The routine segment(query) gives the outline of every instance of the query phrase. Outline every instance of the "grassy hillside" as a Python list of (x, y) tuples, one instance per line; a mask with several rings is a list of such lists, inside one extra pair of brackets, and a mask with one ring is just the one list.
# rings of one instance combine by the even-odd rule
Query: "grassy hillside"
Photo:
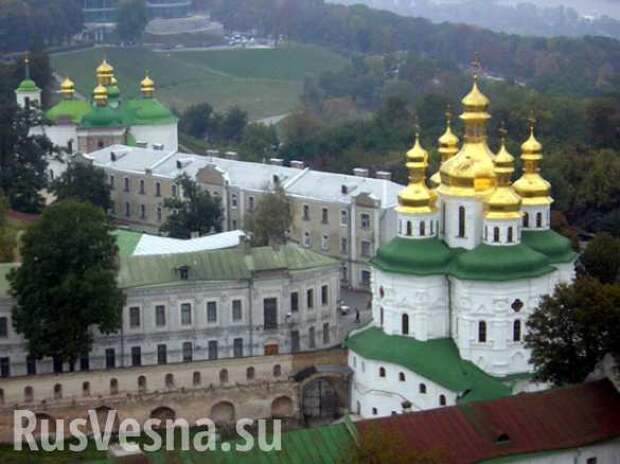
[(53, 69), (61, 75), (69, 75), (76, 83), (79, 92), (88, 96), (95, 85), (95, 68), (105, 55), (113, 65), (123, 95), (136, 96), (139, 92), (139, 82), (147, 69), (157, 84), (157, 97), (169, 105), (181, 110), (192, 104), (207, 101), (217, 109), (222, 110), (233, 105), (238, 105), (248, 111), (252, 120), (288, 112), (297, 105), (304, 78), (329, 70), (338, 70), (344, 66), (345, 58), (319, 47), (292, 45), (276, 49), (187, 51), (158, 53), (138, 48), (124, 48), (94, 49), (52, 56)]

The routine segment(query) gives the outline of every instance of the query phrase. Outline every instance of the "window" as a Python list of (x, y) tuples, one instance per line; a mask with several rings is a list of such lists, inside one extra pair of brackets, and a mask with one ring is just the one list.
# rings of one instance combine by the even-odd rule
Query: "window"
[(140, 346), (136, 346), (131, 348), (131, 354), (132, 366), (134, 367), (141, 366), (141, 348)]
[(90, 396), (90, 382), (87, 381), (82, 383), (82, 396), (86, 397)]
[(493, 232), (493, 240), (496, 244), (497, 243), (500, 241), (500, 231), (499, 227), (494, 227)]
[(253, 380), (255, 377), (255, 368), (253, 367), (248, 367), (246, 370), (246, 380)]
[(233, 356), (236, 357), (243, 357), (243, 338), (235, 338), (233, 341)]
[(308, 344), (310, 349), (314, 349), (316, 346), (315, 329), (314, 327), (310, 327), (309, 330), (309, 340)]
[(159, 207), (157, 209), (157, 221), (160, 222), (162, 221), (162, 209), (163, 208)]
[(597, 457), (590, 457), (586, 459), (586, 464), (597, 464)]
[(513, 323), (513, 341), (516, 342), (520, 342), (521, 340), (521, 321), (516, 319)]
[(80, 357), (80, 370), (83, 371), (88, 371), (89, 369), (89, 356), (90, 355), (86, 354)]
[(384, 323), (384, 308), (382, 307), (380, 307), (380, 326), (383, 327)]
[(459, 221), (458, 224), (458, 237), (460, 238), (464, 238), (465, 236), (465, 231), (466, 227), (465, 220), (465, 208), (462, 206), (460, 206), (458, 212)]
[(370, 228), (370, 215), (366, 213), (362, 213), (364, 214), (361, 214), (361, 228), (366, 230)]
[(139, 193), (143, 195), (145, 194), (145, 184), (144, 180), (141, 179), (140, 182), (140, 188)]
[(321, 222), (324, 224), (328, 224), (329, 222), (329, 218), (328, 209), (326, 208), (322, 208), (322, 218)]
[(111, 190), (114, 190), (115, 188), (115, 177), (112, 175), (110, 175), (109, 178), (109, 185)]
[(361, 243), (361, 253), (363, 257), (370, 257), (371, 255), (371, 244), (369, 241), (363, 240)]
[(138, 307), (130, 307), (129, 312), (130, 310), (130, 326), (131, 328), (135, 328), (140, 326), (140, 308)]
[(56, 373), (62, 373), (63, 371), (63, 363), (61, 359), (59, 357), (55, 356), (53, 358), (53, 372)]
[(407, 236), (411, 236), (412, 234), (412, 223), (409, 221), (407, 221)]
[(10, 375), (10, 358), (8, 357), (3, 357), (1, 358), (0, 359), (0, 377), (9, 377)]
[(174, 183), (171, 187), (171, 191), (172, 197), (176, 198), (177, 196), (177, 187)]
[(340, 250), (342, 254), (344, 254), (348, 253), (348, 242), (347, 238), (341, 238)]
[(233, 208), (237, 208), (238, 204), (238, 199), (237, 194), (232, 194), (231, 197), (231, 207)]
[(507, 241), (508, 243), (512, 243), (513, 241), (513, 228), (511, 227), (508, 228), (507, 237)]
[(242, 301), (240, 300), (233, 300), (232, 305), (232, 320), (235, 321), (241, 321), (242, 319)]
[(313, 309), (314, 305), (314, 290), (312, 289), (308, 289), (307, 292), (307, 308), (309, 309)]
[(130, 217), (131, 213), (131, 208), (129, 202), (125, 202), (125, 215), (126, 217)]
[(145, 219), (146, 217), (146, 208), (144, 204), (143, 203), (140, 207), (140, 215), (141, 219)]
[(537, 228), (541, 228), (542, 226), (542, 214), (543, 213), (540, 212), (536, 213), (536, 226)]
[(441, 406), (445, 406), (447, 402), (446, 403), (446, 398), (444, 394), (440, 394), (439, 397), (439, 405)]
[(276, 377), (280, 377), (282, 373), (282, 369), (280, 365), (278, 364), (276, 364), (273, 368), (273, 376)]
[(249, 196), (248, 201), (248, 207), (249, 211), (253, 211), (255, 206), (255, 199), (253, 196)]
[(181, 306), (181, 325), (191, 325), (192, 321), (191, 304), (189, 303), (182, 303)]
[(207, 302), (207, 321), (210, 323), (216, 323), (217, 321), (217, 303), (214, 301), (209, 301), (211, 302)]
[(167, 364), (167, 346), (164, 344), (161, 344), (157, 345), (157, 364), (164, 365), (162, 364)]
[(124, 180), (124, 190), (125, 192), (129, 192), (130, 190), (130, 182), (129, 178), (125, 177)]
[[(32, 402), (34, 397), (33, 388), (30, 386), (26, 386), (24, 389), (24, 398), (25, 402)], [(88, 384), (88, 382), (86, 382), (84, 383)]]
[(423, 221), (421, 221), (419, 225), (419, 230), (420, 236), (424, 236), (426, 235), (425, 230), (425, 222)]
[(304, 234), (303, 243), (305, 247), (311, 247), (311, 239), (310, 232), (306, 231)]
[(157, 327), (164, 327), (166, 324), (166, 309), (164, 305), (159, 305), (155, 306), (155, 323)]
[(56, 399), (57, 400), (62, 398), (62, 385), (60, 384), (55, 384), (53, 389), (54, 399)]
[(182, 346), (182, 352), (183, 362), (191, 362), (193, 359), (193, 346), (192, 342), (184, 342)]
[(404, 335), (408, 335), (409, 333), (409, 318), (408, 314), (403, 314), (401, 320), (401, 324), (402, 334)]
[(365, 287), (369, 287), (370, 285), (371, 275), (370, 271), (366, 270), (362, 270), (361, 273), (361, 285)]
[(427, 388), (425, 384), (424, 383), (420, 383), (419, 386), (419, 393), (422, 394), (426, 394), (427, 392)]
[(372, 410), (372, 415), (376, 415), (375, 416), (379, 413), (378, 412), (377, 408), (373, 407)]
[(147, 384), (146, 377), (142, 375), (138, 377), (138, 389), (139, 393), (145, 393), (147, 388)]
[(529, 215), (526, 211), (523, 216), (523, 227), (528, 228), (529, 226)]
[(295, 330), (291, 331), (291, 351), (294, 353), (299, 352), (300, 348), (300, 335), (298, 330)]
[(116, 378), (112, 378), (110, 381), (110, 394), (113, 395), (117, 395), (118, 393), (118, 381)]
[(386, 377), (386, 371), (384, 367), (380, 367), (379, 370), (379, 377), (384, 378)]
[(321, 245), (321, 250), (325, 251), (329, 250), (329, 236), (324, 234), (323, 236), (322, 234)]
[(341, 210), (340, 218), (340, 222), (341, 226), (347, 226), (348, 224), (348, 211), (346, 210)]
[(105, 350), (106, 368), (109, 369), (115, 368), (116, 365), (115, 360), (115, 350), (114, 348), (110, 348)]
[(201, 384), (201, 373), (197, 371), (196, 370), (193, 374), (192, 379), (192, 383), (194, 387), (200, 386)]
[(291, 312), (298, 312), (299, 310), (299, 293), (297, 292), (292, 292), (290, 296), (290, 308)]
[(399, 381), (401, 382), (405, 382), (406, 378), (404, 373), (402, 372), (400, 372), (399, 375)]
[(0, 337), (7, 337), (8, 335), (8, 319), (5, 317), (1, 317), (0, 320)]
[(264, 328), (268, 330), (269, 329), (276, 329), (278, 325), (277, 304), (277, 298), (266, 298), (263, 300), (264, 320)]
[(155, 186), (156, 188), (156, 197), (161, 197), (161, 186), (160, 182), (156, 182)]
[(218, 342), (214, 340), (208, 342), (208, 359), (210, 360), (214, 360), (218, 359)]
[(308, 221), (310, 220), (310, 207), (307, 205), (303, 205), (303, 220)]
[(321, 288), (321, 304), (324, 306), (329, 304), (329, 286), (324, 284)]
[(219, 379), (221, 384), (222, 383), (223, 384), (228, 382), (228, 370), (226, 369), (222, 369), (219, 374)]
[(36, 360), (35, 358), (31, 356), (27, 356), (26, 360), (27, 374), (28, 375), (35, 375), (37, 371), (37, 365)]
[(485, 343), (487, 340), (487, 326), (485, 321), (480, 321), (478, 325), (478, 341), (481, 343)]
[(324, 323), (323, 326), (323, 344), (326, 345), (330, 343), (330, 330), (329, 323)]

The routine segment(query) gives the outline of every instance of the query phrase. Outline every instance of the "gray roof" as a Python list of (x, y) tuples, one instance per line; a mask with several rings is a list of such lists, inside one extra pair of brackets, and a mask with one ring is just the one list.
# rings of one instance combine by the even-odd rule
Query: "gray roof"
[[(119, 145), (115, 145), (90, 153), (84, 157), (94, 160), (94, 164), (100, 167), (128, 173), (142, 174), (149, 170), (153, 176), (169, 179), (174, 179), (183, 172), (194, 178), (202, 168), (210, 165), (221, 171), (231, 186), (238, 187), (244, 190), (264, 191), (265, 187), (273, 185), (274, 175), (290, 195), (322, 201), (333, 202), (350, 203), (351, 199), (362, 193), (366, 193), (380, 201), (382, 208), (390, 208), (396, 204), (398, 193), (404, 186), (388, 180), (304, 169), (206, 156)], [(342, 193), (342, 185), (347, 186), (347, 194)], [(116, 157), (116, 161), (112, 161), (112, 152)], [(177, 161), (182, 163), (182, 169), (178, 167)]]

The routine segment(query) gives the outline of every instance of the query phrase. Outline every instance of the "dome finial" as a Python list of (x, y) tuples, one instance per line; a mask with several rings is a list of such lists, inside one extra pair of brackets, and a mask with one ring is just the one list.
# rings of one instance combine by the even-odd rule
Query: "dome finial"
[(30, 59), (29, 54), (27, 51), (24, 58), (25, 72), (25, 77), (26, 79), (30, 79)]
[(480, 54), (477, 52), (475, 52), (474, 55), (471, 65), (472, 72), (475, 83), (477, 83), (481, 72), (482, 67), (481, 65)]
[(446, 109), (445, 115), (446, 121), (446, 125), (449, 127), (451, 127), (453, 115), (452, 111), (452, 107), (451, 104), (447, 104)]
[(531, 135), (535, 134), (534, 133), (537, 121), (534, 110), (532, 109), (531, 108), (528, 119), (528, 124), (530, 132)]
[(500, 137), (501, 145), (504, 146), (506, 145), (507, 136), (508, 132), (506, 126), (505, 120), (502, 120), (500, 127), (498, 131)]

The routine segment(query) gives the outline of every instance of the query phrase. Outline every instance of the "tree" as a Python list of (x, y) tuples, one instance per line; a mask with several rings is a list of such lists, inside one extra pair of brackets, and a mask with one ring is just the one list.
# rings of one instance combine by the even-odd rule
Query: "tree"
[(138, 41), (142, 36), (148, 21), (147, 16), (147, 9), (145, 0), (120, 0), (117, 12), (117, 20), (116, 29), (117, 33), (122, 40), (132, 43)]
[(78, 162), (68, 164), (66, 171), (56, 180), (52, 183), (51, 190), (56, 196), (58, 201), (60, 201), (71, 198), (88, 202), (106, 211), (110, 209), (112, 205), (110, 196), (111, 188), (102, 169), (87, 163)]
[(44, 204), (40, 193), (47, 185), (47, 160), (55, 151), (51, 142), (43, 135), (29, 135), (30, 127), (40, 124), (40, 119), (35, 111), (18, 109), (14, 104), (8, 104), (3, 106), (0, 112), (0, 191), (4, 192), (9, 202), (10, 207), (16, 210), (29, 213), (38, 213)]
[(211, 105), (207, 103), (202, 103), (190, 106), (182, 115), (179, 124), (179, 128), (181, 132), (188, 134), (196, 138), (204, 138), (206, 135), (209, 128), (211, 117), (213, 113), (213, 109)]
[(194, 180), (183, 174), (175, 180), (178, 190), (182, 193), (180, 197), (168, 198), (164, 201), (164, 207), (172, 212), (159, 230), (175, 238), (190, 238), (196, 233), (200, 236), (214, 232), (221, 232), (222, 228), (223, 212), (220, 199), (214, 197), (207, 191), (203, 191)]
[(215, 135), (217, 139), (229, 142), (240, 142), (244, 130), (247, 125), (248, 120), (248, 116), (246, 112), (242, 110), (237, 106), (234, 106), (226, 112), (219, 125), (217, 133)]
[(16, 237), (14, 231), (9, 228), (7, 218), (8, 203), (4, 197), (0, 196), (0, 263), (12, 262), (14, 258), (14, 253), (16, 242)]
[(580, 258), (580, 261), (584, 269), (585, 274), (595, 278), (604, 283), (616, 283), (620, 266), (620, 239), (614, 238), (609, 233), (598, 233), (590, 242), (589, 242)]
[(13, 311), (13, 323), (16, 331), (27, 339), (30, 354), (38, 359), (48, 355), (73, 365), (75, 361), (91, 349), (93, 340), (92, 331), (95, 327), (104, 334), (112, 333), (120, 327), (123, 295), (116, 285), (116, 245), (106, 216), (102, 210), (87, 203), (67, 199), (46, 208), (39, 221), (26, 231), (22, 239), (22, 265), (9, 274), (10, 291), (15, 300)]
[(553, 295), (546, 295), (530, 317), (527, 323), (526, 347), (532, 350), (531, 362), (534, 366), (536, 379), (558, 385), (582, 382), (606, 353), (620, 350), (620, 285), (603, 285), (595, 279), (581, 276), (572, 284), (562, 284), (557, 286)]
[(246, 217), (246, 231), (251, 235), (254, 246), (261, 246), (279, 244), (285, 243), (287, 239), (287, 232), (290, 228), (292, 223), (292, 206), (290, 201), (281, 185), (276, 184), (274, 188), (259, 199), (256, 206), (255, 210)]
[(246, 126), (243, 132), (240, 151), (244, 159), (258, 161), (268, 158), (278, 149), (279, 142), (275, 126), (258, 123), (254, 123)]

